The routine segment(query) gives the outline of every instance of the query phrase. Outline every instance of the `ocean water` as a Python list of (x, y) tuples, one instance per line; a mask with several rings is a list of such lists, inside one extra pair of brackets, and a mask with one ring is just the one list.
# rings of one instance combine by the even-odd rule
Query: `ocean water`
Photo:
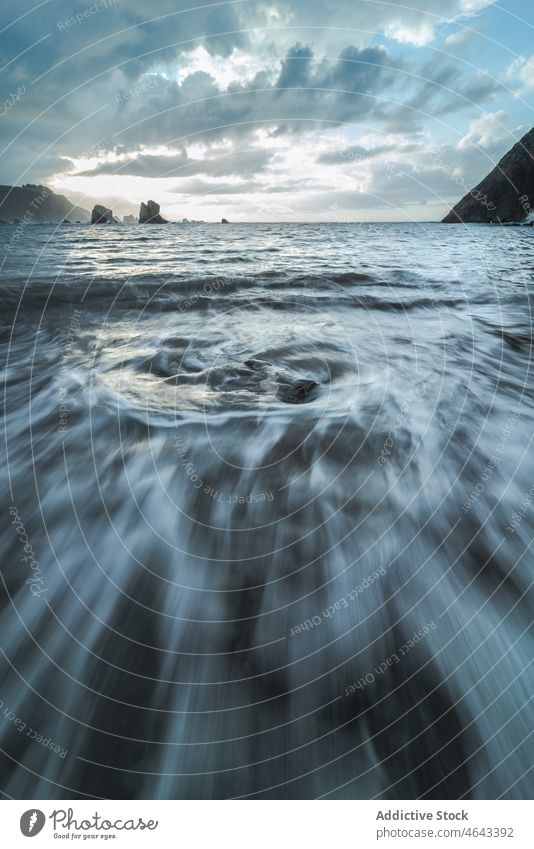
[(0, 227), (2, 350), (4, 400), (0, 671), (0, 786), (4, 796), (18, 798), (531, 798), (534, 787), (533, 696), (534, 379), (532, 374), (534, 242), (533, 228), (418, 224), (233, 224), (111, 227), (24, 225)]

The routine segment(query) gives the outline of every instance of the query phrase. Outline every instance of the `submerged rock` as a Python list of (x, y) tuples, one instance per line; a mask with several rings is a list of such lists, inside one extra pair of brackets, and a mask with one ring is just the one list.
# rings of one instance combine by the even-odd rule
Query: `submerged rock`
[(114, 221), (113, 216), (113, 211), (101, 205), (97, 204), (93, 208), (91, 216), (91, 224), (111, 223)]
[(277, 381), (278, 385), (277, 397), (284, 402), (294, 404), (304, 403), (312, 398), (319, 385), (316, 381), (309, 379), (303, 379), (295, 381), (284, 381), (279, 377)]
[(275, 372), (272, 363), (252, 357), (244, 362), (244, 366), (263, 378), (262, 383), (268, 385), (268, 389), (273, 392), (279, 400), (294, 404), (304, 403), (313, 398), (320, 384), (314, 380), (304, 378), (296, 379), (285, 373)]
[(526, 135), (509, 150), (494, 169), (474, 188), (459, 201), (443, 220), (443, 223), (471, 222), (476, 223), (530, 223), (534, 206), (534, 127)]
[(160, 205), (150, 199), (146, 204), (141, 202), (139, 217), (139, 223), (144, 223), (165, 224), (169, 222), (160, 215)]

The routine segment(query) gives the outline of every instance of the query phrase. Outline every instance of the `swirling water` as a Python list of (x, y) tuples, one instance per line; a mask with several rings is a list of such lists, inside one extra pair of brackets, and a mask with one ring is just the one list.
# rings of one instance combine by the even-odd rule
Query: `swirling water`
[(108, 227), (5, 226), (0, 229), (2, 336), (5, 402), (0, 665), (1, 790), (15, 798), (531, 798), (533, 788), (532, 541), (534, 518), (532, 311), (534, 240), (533, 229), (429, 224), (238, 224)]

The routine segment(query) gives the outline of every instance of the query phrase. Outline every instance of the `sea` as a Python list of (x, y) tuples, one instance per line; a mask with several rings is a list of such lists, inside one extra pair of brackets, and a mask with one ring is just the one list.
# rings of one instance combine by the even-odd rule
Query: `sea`
[(0, 227), (0, 295), (3, 407), (0, 603), (0, 789), (6, 799), (523, 799), (534, 793), (533, 704), (534, 521), (533, 228), (429, 223), (321, 223), (122, 225), (39, 225), (25, 222)]

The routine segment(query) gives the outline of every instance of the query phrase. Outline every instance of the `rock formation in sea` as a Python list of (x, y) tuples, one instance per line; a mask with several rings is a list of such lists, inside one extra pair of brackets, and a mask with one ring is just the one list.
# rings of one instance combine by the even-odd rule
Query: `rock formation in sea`
[(227, 219), (223, 217), (221, 220), (221, 223), (226, 224), (228, 224), (229, 223)]
[(534, 127), (510, 149), (491, 172), (476, 186), (459, 201), (443, 220), (444, 223), (468, 222), (473, 223), (514, 223), (529, 222), (533, 219), (534, 201)]
[(133, 224), (137, 223), (137, 219), (134, 215), (128, 214), (123, 217), (123, 223), (126, 224)]
[(141, 203), (139, 217), (139, 223), (144, 223), (165, 224), (169, 222), (160, 215), (160, 205), (150, 199), (146, 204)]
[(102, 205), (96, 204), (93, 208), (91, 216), (91, 224), (105, 224), (114, 222), (113, 214), (112, 210), (109, 209)]

